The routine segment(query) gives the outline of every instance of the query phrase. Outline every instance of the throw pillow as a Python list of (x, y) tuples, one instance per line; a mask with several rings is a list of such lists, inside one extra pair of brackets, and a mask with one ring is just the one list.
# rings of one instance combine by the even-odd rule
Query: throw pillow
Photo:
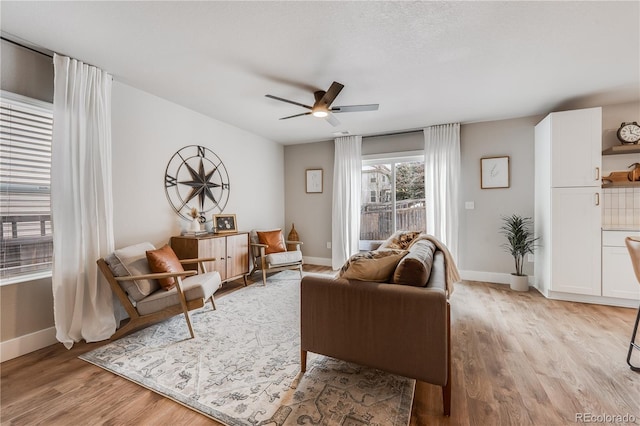
[(434, 253), (436, 249), (435, 244), (427, 240), (417, 240), (412, 245), (408, 253), (398, 264), (393, 274), (392, 282), (397, 284), (415, 286), (425, 286), (429, 279), (433, 262)]
[[(146, 251), (156, 249), (150, 242), (145, 242), (115, 250), (114, 253), (115, 258), (119, 261), (126, 271), (126, 275), (145, 275), (150, 273), (149, 265), (146, 256)], [(159, 283), (154, 279), (140, 279), (133, 281), (122, 281), (122, 285), (130, 297), (135, 301), (139, 301), (160, 288)]]
[(339, 276), (346, 279), (377, 282), (388, 282), (399, 261), (408, 253), (402, 250), (385, 250), (383, 251), (372, 251), (353, 255), (345, 264), (341, 270)]
[[(183, 267), (175, 253), (169, 245), (166, 245), (161, 248), (156, 250), (147, 251), (146, 255), (150, 270), (154, 273), (175, 272), (180, 272), (184, 271)], [(158, 281), (163, 289), (167, 291), (174, 287), (176, 281), (172, 276), (167, 278), (159, 279)]]
[(390, 237), (380, 245), (379, 249), (399, 249), (404, 250), (408, 249), (414, 239), (420, 235), (422, 231), (401, 231), (396, 232)]
[(285, 252), (286, 250), (283, 239), (281, 228), (276, 230), (268, 231), (257, 231), (258, 239), (260, 244), (264, 244), (268, 246), (265, 250), (266, 254)]

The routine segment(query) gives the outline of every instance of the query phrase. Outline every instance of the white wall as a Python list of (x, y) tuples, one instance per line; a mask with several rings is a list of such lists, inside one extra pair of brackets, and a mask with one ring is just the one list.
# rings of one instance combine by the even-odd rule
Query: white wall
[[(466, 124), (461, 125), (461, 175), (459, 239), (459, 256), (457, 263), (464, 279), (507, 283), (509, 275), (514, 269), (513, 258), (500, 247), (504, 238), (499, 232), (501, 217), (516, 213), (533, 218), (534, 208), (534, 127), (544, 116), (531, 116), (515, 119)], [(326, 184), (332, 178), (326, 174), (333, 168), (333, 141), (311, 144), (285, 146), (286, 213), (288, 227), (293, 221), (304, 242), (303, 253), (307, 256), (330, 259), (330, 250), (326, 249), (326, 242), (331, 240), (331, 187)], [(603, 149), (618, 143), (614, 135), (622, 121), (640, 121), (640, 102), (603, 106)], [(498, 189), (480, 189), (480, 158), (492, 156), (510, 156), (510, 188)], [(363, 154), (367, 154), (422, 149), (422, 132), (412, 134), (363, 138)], [(311, 197), (303, 192), (303, 169), (317, 166), (325, 167), (325, 193), (320, 197)], [(603, 159), (603, 168), (605, 172), (612, 170), (624, 170), (631, 162), (627, 156), (608, 156)], [(524, 272), (533, 275), (533, 264), (525, 261)], [(465, 210), (465, 201), (472, 201), (476, 205), (473, 210)], [(576, 109), (594, 105), (575, 105)]]
[[(114, 228), (116, 248), (146, 240), (158, 245), (166, 243), (172, 235), (179, 234), (182, 224), (169, 205), (164, 192), (164, 174), (167, 163), (172, 155), (183, 146), (193, 144), (203, 145), (215, 152), (224, 162), (230, 177), (231, 191), (225, 213), (235, 213), (240, 231), (255, 228), (280, 227), (284, 225), (284, 160), (283, 147), (279, 144), (190, 110), (122, 83), (114, 81), (112, 95), (112, 131)], [(5, 360), (54, 343), (52, 281), (48, 278), (0, 287), (1, 308), (0, 313), (0, 360)], [(51, 101), (53, 90), (53, 70), (51, 59), (2, 41), (2, 89), (39, 99)]]
[(284, 226), (284, 160), (283, 147), (279, 144), (221, 122), (119, 82), (114, 82), (112, 113), (114, 221), (116, 247), (120, 247), (147, 240), (156, 245), (165, 244), (172, 235), (178, 235), (185, 224), (171, 208), (166, 198), (164, 188), (164, 175), (167, 164), (172, 155), (182, 147), (194, 144), (205, 146), (217, 154), (226, 166), (230, 180), (230, 197), (224, 213), (235, 213), (240, 230)]
[[(534, 127), (542, 117), (534, 116), (515, 119), (461, 125), (461, 169), (459, 227), (459, 253), (458, 266), (464, 278), (486, 281), (502, 282), (508, 279), (508, 274), (515, 271), (512, 256), (501, 247), (505, 239), (499, 232), (502, 222), (501, 217), (516, 214), (533, 218), (534, 210)], [(481, 189), (480, 180), (480, 158), (497, 156), (510, 156), (510, 188)], [(533, 274), (533, 264), (525, 261), (524, 273)], [(472, 210), (465, 209), (465, 202), (473, 202), (476, 207)]]

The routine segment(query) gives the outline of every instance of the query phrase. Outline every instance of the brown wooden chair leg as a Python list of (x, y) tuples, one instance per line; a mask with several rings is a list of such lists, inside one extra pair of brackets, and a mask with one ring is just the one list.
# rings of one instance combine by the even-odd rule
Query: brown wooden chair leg
[(182, 281), (180, 277), (176, 277), (176, 287), (184, 314), (187, 323), (191, 338), (196, 338), (193, 330), (185, 297), (182, 287)]
[(213, 310), (216, 310), (217, 309), (215, 304), (214, 297), (215, 296), (211, 295), (210, 299)]
[(303, 350), (301, 350), (301, 371), (302, 373), (306, 372), (307, 360), (307, 351)]

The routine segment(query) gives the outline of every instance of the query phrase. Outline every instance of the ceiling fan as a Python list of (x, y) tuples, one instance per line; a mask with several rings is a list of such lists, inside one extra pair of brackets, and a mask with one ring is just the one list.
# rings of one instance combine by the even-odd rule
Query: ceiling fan
[(352, 112), (371, 111), (378, 110), (379, 104), (354, 105), (344, 106), (337, 106), (331, 107), (331, 105), (343, 88), (344, 85), (334, 81), (326, 92), (321, 90), (314, 92), (315, 101), (312, 107), (307, 105), (279, 97), (267, 94), (266, 97), (280, 101), (300, 106), (311, 111), (302, 113), (280, 118), (282, 120), (308, 115), (312, 115), (316, 117), (324, 118), (335, 127), (341, 123), (332, 115), (338, 113)]

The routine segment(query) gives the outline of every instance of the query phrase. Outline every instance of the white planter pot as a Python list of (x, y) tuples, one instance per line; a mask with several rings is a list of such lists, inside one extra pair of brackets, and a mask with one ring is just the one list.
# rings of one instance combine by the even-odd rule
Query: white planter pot
[(510, 274), (510, 288), (515, 291), (528, 291), (529, 287), (528, 282), (528, 275), (520, 276), (514, 274)]

